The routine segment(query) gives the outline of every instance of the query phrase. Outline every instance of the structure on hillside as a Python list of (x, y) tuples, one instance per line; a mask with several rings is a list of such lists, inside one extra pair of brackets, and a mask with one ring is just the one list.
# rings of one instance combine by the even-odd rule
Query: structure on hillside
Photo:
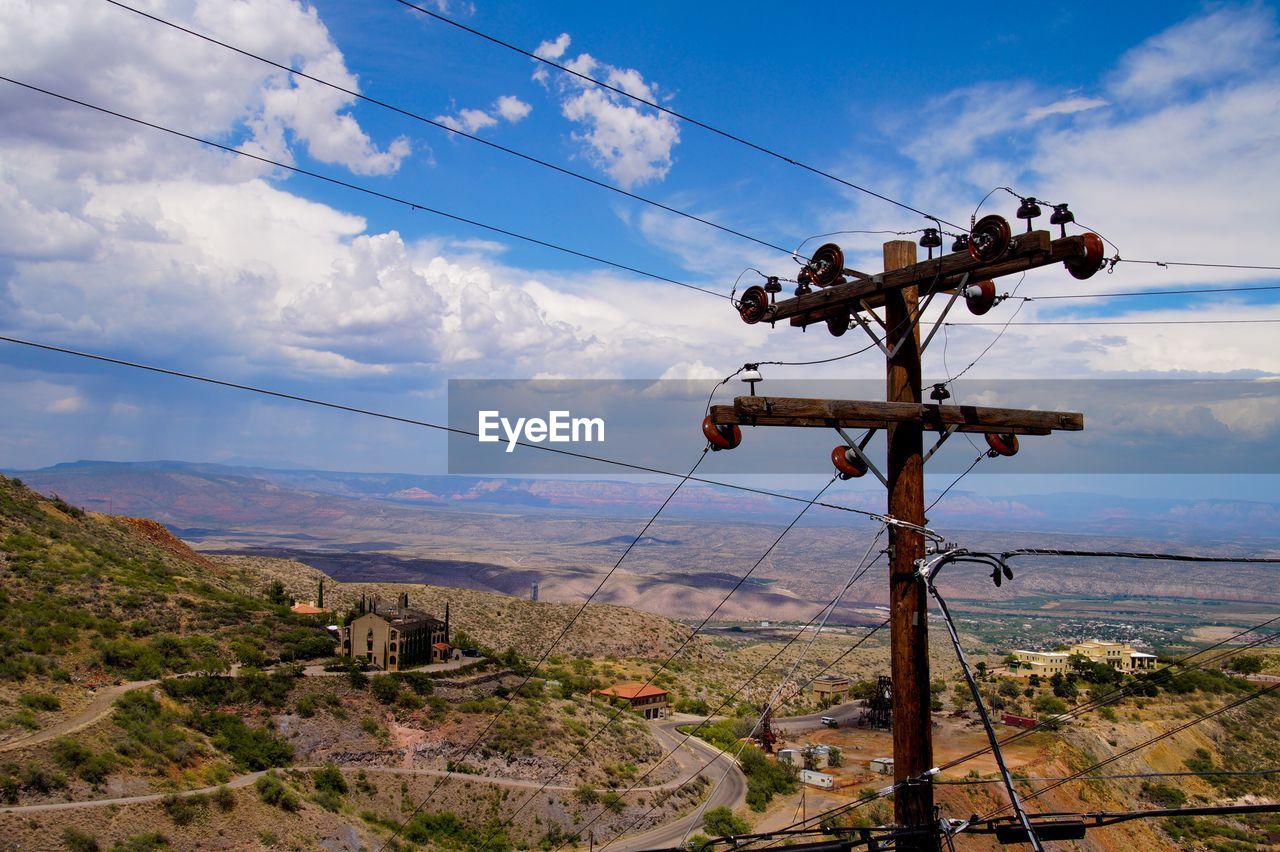
[(1123, 673), (1133, 673), (1154, 668), (1158, 658), (1154, 655), (1137, 651), (1128, 644), (1098, 640), (1090, 640), (1072, 645), (1067, 651), (1050, 651), (1046, 652), (1018, 650), (1012, 652), (1019, 666), (1012, 673), (1022, 676), (1039, 675), (1043, 677), (1068, 673), (1071, 669), (1071, 656), (1082, 656), (1091, 662), (1105, 664)]
[(821, 704), (836, 704), (847, 700), (850, 692), (850, 678), (834, 675), (825, 675), (815, 679), (812, 683), (812, 689), (815, 697)]
[(628, 702), (632, 710), (641, 714), (647, 720), (657, 719), (665, 715), (670, 701), (670, 693), (653, 685), (636, 682), (625, 682), (598, 690), (593, 693), (611, 699), (618, 699)]
[(873, 729), (888, 730), (892, 729), (893, 685), (891, 676), (880, 675), (878, 679), (875, 693), (867, 700), (865, 709), (859, 718), (858, 724), (872, 727)]
[(401, 593), (394, 607), (384, 607), (378, 599), (362, 596), (357, 616), (341, 630), (335, 654), (363, 660), (386, 671), (399, 671), (421, 665), (444, 662), (454, 657), (455, 653), (449, 642), (449, 608), (446, 604), (444, 621), (410, 607), (407, 593)]

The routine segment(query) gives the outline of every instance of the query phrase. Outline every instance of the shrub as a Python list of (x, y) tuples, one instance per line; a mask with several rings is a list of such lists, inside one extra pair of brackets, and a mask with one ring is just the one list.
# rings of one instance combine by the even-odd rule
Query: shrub
[(19, 701), (21, 705), (31, 710), (45, 712), (60, 710), (60, 700), (55, 696), (48, 693), (28, 693), (20, 696)]
[(590, 805), (597, 803), (599, 800), (599, 792), (593, 785), (584, 782), (578, 785), (574, 792), (575, 798), (583, 804)]
[(343, 774), (335, 764), (327, 763), (315, 773), (313, 779), (315, 787), (319, 791), (332, 793), (339, 796), (344, 795), (348, 792), (348, 784)]
[(372, 692), (375, 698), (384, 704), (393, 704), (399, 695), (401, 689), (395, 678), (389, 675), (377, 675), (372, 678)]
[(1143, 783), (1142, 788), (1142, 795), (1154, 804), (1164, 808), (1178, 808), (1185, 805), (1187, 797), (1183, 790), (1163, 783)]
[(225, 785), (220, 785), (212, 795), (212, 800), (219, 810), (224, 812), (228, 812), (235, 808), (236, 801), (234, 793)]
[(270, 771), (255, 782), (255, 786), (261, 799), (266, 803), (280, 808), (289, 812), (296, 812), (300, 806), (300, 802), (295, 794), (286, 786), (284, 782), (276, 772)]
[(1254, 655), (1241, 655), (1235, 657), (1230, 660), (1229, 665), (1232, 670), (1242, 674), (1257, 674), (1261, 672), (1264, 666), (1264, 661), (1262, 657)]
[(750, 826), (742, 819), (734, 815), (730, 808), (723, 806), (707, 809), (704, 815), (704, 828), (712, 837), (721, 837), (748, 833)]
[(62, 841), (65, 847), (72, 852), (98, 852), (100, 847), (97, 841), (93, 836), (73, 827), (67, 826), (62, 833)]
[(162, 800), (162, 807), (177, 826), (186, 826), (193, 822), (207, 808), (207, 798), (200, 794), (185, 796), (170, 794)]

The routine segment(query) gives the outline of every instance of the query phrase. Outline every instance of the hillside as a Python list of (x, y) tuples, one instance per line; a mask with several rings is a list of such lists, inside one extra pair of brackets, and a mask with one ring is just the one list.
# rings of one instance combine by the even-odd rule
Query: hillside
[[(467, 589), (412, 583), (368, 582), (338, 582), (322, 571), (296, 560), (221, 554), (210, 557), (228, 570), (252, 576), (263, 590), (273, 581), (281, 581), (290, 596), (300, 601), (313, 601), (323, 578), (325, 606), (339, 613), (355, 608), (363, 594), (391, 602), (402, 592), (408, 592), (412, 605), (443, 617), (445, 604), (449, 603), (452, 626), (494, 649), (517, 648), (522, 654), (536, 658), (580, 609), (580, 604), (550, 603)], [(558, 654), (589, 657), (664, 658), (676, 650), (691, 633), (689, 628), (661, 616), (617, 606), (590, 604), (556, 646)], [(715, 651), (699, 640), (684, 651), (684, 657), (715, 656)]]

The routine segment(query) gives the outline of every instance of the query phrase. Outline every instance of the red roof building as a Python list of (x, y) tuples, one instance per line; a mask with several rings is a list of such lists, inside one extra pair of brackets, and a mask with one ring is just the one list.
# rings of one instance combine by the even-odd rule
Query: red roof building
[(670, 692), (652, 685), (635, 682), (625, 682), (596, 691), (597, 694), (613, 699), (627, 700), (633, 710), (643, 715), (645, 719), (657, 719), (664, 715), (669, 702)]

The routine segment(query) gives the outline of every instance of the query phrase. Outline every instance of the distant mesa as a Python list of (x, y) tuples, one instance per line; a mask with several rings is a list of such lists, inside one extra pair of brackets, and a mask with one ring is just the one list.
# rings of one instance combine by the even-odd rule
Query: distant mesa
[(391, 499), (399, 500), (436, 502), (438, 503), (445, 502), (445, 498), (441, 496), (417, 487), (412, 487), (393, 492), (387, 496)]
[[(585, 542), (578, 546), (595, 546), (630, 545), (634, 539), (630, 536), (619, 535), (609, 538)], [(639, 545), (652, 544), (652, 545), (675, 546), (683, 545), (684, 541), (673, 539), (665, 539), (649, 536), (643, 536), (635, 543)]]

